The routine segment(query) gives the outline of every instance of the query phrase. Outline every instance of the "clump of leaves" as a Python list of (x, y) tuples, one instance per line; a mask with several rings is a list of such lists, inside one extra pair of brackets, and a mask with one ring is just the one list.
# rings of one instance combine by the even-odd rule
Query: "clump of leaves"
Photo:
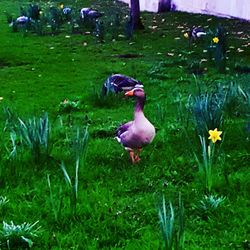
[(249, 110), (250, 106), (250, 96), (248, 92), (244, 90), (243, 89), (240, 85), (235, 82), (230, 82), (229, 86), (224, 86), (219, 88), (219, 93), (221, 93), (221, 95), (225, 95), (224, 109), (226, 113), (230, 116), (234, 116), (232, 115), (238, 116), (245, 113), (247, 114)]
[(226, 198), (225, 197), (211, 194), (207, 195), (204, 195), (204, 196), (195, 207), (200, 215), (201, 217), (207, 219), (212, 217), (216, 212), (223, 204)]
[(0, 214), (3, 218), (5, 215), (7, 206), (6, 205), (9, 201), (6, 196), (0, 196)]
[(6, 196), (0, 196), (0, 208), (4, 207), (9, 201)]
[(6, 147), (9, 154), (9, 159), (13, 160), (17, 159), (18, 154), (18, 150), (29, 149), (33, 158), (36, 164), (41, 161), (39, 160), (46, 159), (49, 155), (49, 141), (50, 127), (47, 112), (42, 117), (38, 118), (34, 117), (27, 120), (29, 121), (25, 121), (20, 118), (7, 109), (7, 114), (8, 116), (5, 123), (5, 131), (9, 130), (10, 134), (10, 140), (12, 149), (11, 150)]
[(33, 224), (25, 222), (20, 225), (15, 225), (12, 220), (9, 224), (4, 221), (3, 222), (3, 227), (1, 231), (0, 232), (0, 239), (1, 245), (9, 249), (26, 248), (24, 249), (30, 248), (32, 247), (34, 238), (38, 237), (38, 234), (41, 227), (36, 225), (40, 222), (38, 221), (37, 221)]
[(208, 138), (213, 140), (208, 146), (204, 136), (199, 136), (202, 150), (202, 159), (200, 160), (197, 154), (193, 150), (195, 158), (195, 159), (199, 167), (199, 171), (202, 177), (204, 178), (206, 190), (210, 193), (211, 191), (213, 180), (213, 173), (214, 169), (213, 168), (215, 164), (218, 157), (218, 152), (216, 152), (215, 143), (217, 140), (221, 140), (220, 135), (223, 131), (217, 131), (217, 129), (213, 130), (210, 130), (211, 136)]
[(39, 162), (41, 156), (43, 155), (47, 157), (49, 154), (49, 139), (50, 127), (49, 122), (48, 115), (46, 112), (43, 117), (39, 118), (34, 117), (30, 119), (26, 122), (18, 118), (19, 122), (18, 127), (18, 132), (20, 136), (20, 141), (23, 146), (27, 146), (30, 150), (34, 158), (35, 162)]
[[(88, 130), (86, 127), (83, 132), (82, 134), (78, 128), (77, 133), (77, 134), (75, 139), (72, 142), (72, 153), (74, 154), (75, 158), (75, 176), (71, 179), (66, 169), (64, 162), (62, 162), (61, 167), (66, 183), (66, 184), (70, 199), (71, 212), (73, 216), (76, 215), (77, 202), (78, 192), (78, 181), (79, 167), (83, 165), (85, 159), (88, 141), (89, 135)], [(60, 219), (63, 202), (64, 197), (62, 191), (62, 187), (60, 187), (59, 191), (59, 195), (56, 195), (57, 198), (55, 200), (51, 185), (50, 177), (48, 174), (47, 179), (47, 181), (50, 193), (50, 201), (55, 220), (57, 221)]]
[(60, 102), (59, 107), (58, 109), (59, 113), (71, 113), (73, 111), (79, 110), (80, 108), (80, 102), (79, 100), (75, 101), (71, 101), (71, 100), (66, 99), (62, 102)]
[(190, 96), (188, 103), (188, 108), (193, 116), (193, 119), (196, 126), (196, 129), (199, 135), (204, 135), (206, 134), (208, 130), (216, 128), (221, 128), (223, 124), (224, 120), (223, 113), (223, 109), (225, 98), (221, 96), (216, 93), (206, 93), (204, 94), (200, 94), (196, 96)]

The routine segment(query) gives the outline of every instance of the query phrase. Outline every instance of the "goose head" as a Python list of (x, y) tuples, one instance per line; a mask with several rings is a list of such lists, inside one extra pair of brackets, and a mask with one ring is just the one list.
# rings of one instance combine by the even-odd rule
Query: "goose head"
[(136, 99), (135, 113), (136, 112), (144, 111), (143, 110), (146, 99), (146, 96), (144, 90), (141, 88), (135, 88), (131, 90), (126, 92), (125, 95), (126, 96), (131, 97), (135, 97)]

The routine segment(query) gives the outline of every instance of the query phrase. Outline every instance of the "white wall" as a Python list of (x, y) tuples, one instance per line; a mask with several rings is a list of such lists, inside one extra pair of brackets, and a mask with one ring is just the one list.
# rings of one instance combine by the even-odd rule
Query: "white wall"
[[(182, 11), (194, 13), (200, 13), (220, 16), (231, 17), (235, 17), (245, 19), (250, 21), (250, 0), (172, 0), (172, 2), (176, 7), (176, 11)], [(140, 7), (142, 11), (147, 11), (158, 12), (158, 4), (159, 0), (140, 0)], [(129, 4), (131, 0), (120, 0)]]

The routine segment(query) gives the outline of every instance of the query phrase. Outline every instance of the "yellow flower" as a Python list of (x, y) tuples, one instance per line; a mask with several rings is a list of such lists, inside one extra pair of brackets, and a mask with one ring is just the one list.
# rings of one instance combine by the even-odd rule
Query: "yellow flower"
[(189, 36), (187, 32), (185, 34), (184, 32), (184, 37), (187, 38), (189, 38)]
[(216, 143), (217, 140), (221, 140), (220, 134), (221, 136), (222, 132), (223, 131), (218, 131), (216, 127), (214, 130), (209, 130), (209, 135), (211, 135), (207, 138), (210, 139), (211, 139), (213, 143)]
[(64, 4), (62, 4), (64, 3), (60, 4), (60, 8), (63, 9), (64, 8)]
[(213, 40), (213, 42), (217, 44), (219, 42), (219, 38), (217, 37), (215, 37), (211, 40)]

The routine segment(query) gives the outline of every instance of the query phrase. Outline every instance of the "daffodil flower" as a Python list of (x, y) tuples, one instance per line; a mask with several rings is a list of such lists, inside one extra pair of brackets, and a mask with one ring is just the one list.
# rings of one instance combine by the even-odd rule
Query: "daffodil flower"
[(217, 140), (221, 140), (220, 134), (221, 136), (222, 132), (223, 131), (218, 131), (216, 127), (214, 130), (209, 130), (209, 135), (211, 135), (207, 138), (211, 140), (212, 140), (213, 143), (216, 143)]
[(184, 34), (185, 39), (186, 38), (190, 37), (189, 36), (187, 32), (185, 33)]
[(215, 37), (211, 40), (213, 40), (213, 42), (217, 44), (219, 42), (219, 38), (217, 37)]

